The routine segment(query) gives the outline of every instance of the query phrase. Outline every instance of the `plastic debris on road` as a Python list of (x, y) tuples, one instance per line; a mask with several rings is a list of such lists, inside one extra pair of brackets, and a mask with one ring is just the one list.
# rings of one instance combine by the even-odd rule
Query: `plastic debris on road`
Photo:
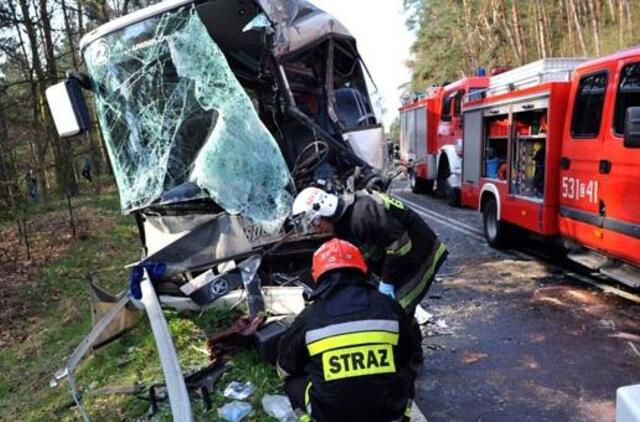
[(425, 310), (421, 305), (417, 305), (414, 315), (419, 325), (423, 325), (427, 323), (432, 317), (433, 319), (433, 314), (430, 313)]
[(234, 401), (225, 405), (217, 409), (218, 415), (225, 420), (231, 422), (238, 422), (251, 413), (252, 407), (249, 403), (238, 401)]
[(261, 400), (264, 411), (269, 415), (277, 419), (281, 422), (294, 422), (298, 420), (298, 418), (293, 410), (289, 400), (286, 396), (280, 395), (273, 395), (265, 394)]
[(238, 400), (243, 400), (249, 397), (254, 391), (255, 387), (252, 383), (248, 381), (243, 383), (237, 381), (233, 381), (223, 390), (223, 395), (228, 398)]

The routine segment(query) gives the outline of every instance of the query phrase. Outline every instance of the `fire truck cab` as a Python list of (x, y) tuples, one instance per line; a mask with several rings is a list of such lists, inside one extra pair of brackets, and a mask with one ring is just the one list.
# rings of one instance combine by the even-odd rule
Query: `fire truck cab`
[(441, 108), (435, 145), (436, 149), (436, 154), (435, 186), (437, 195), (442, 198), (446, 198), (451, 205), (456, 205), (460, 203), (463, 145), (463, 126), (462, 109), (463, 99), (481, 99), (489, 83), (489, 78), (482, 76), (464, 78), (445, 86), (442, 92)]
[(492, 80), (485, 99), (470, 101), (464, 107), (464, 156), (462, 205), (478, 208), (483, 214), (485, 236), (489, 244), (495, 247), (505, 246), (517, 227), (560, 242), (569, 249), (568, 258), (630, 286), (640, 287), (640, 180), (640, 49), (635, 48), (595, 60), (567, 59), (544, 59), (503, 74)]
[(460, 191), (462, 148), (462, 103), (465, 96), (474, 98), (488, 86), (489, 77), (467, 77), (442, 87), (432, 87), (427, 90), (425, 95), (406, 102), (400, 110), (400, 118), (401, 128), (400, 141), (401, 161), (408, 167), (411, 188), (414, 193), (430, 193), (435, 189), (439, 196), (448, 198), (452, 203), (457, 203)]

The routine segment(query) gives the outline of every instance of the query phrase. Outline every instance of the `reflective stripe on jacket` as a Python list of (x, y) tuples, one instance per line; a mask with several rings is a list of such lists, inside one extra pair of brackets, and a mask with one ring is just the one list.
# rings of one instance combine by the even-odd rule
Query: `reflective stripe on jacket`
[(312, 383), (308, 395), (313, 419), (320, 421), (360, 420), (389, 422), (402, 416), (408, 399), (412, 397), (415, 374), (410, 366), (411, 358), (418, 350), (409, 319), (397, 302), (377, 292), (376, 288), (358, 277), (346, 279), (340, 274), (330, 274), (330, 280), (322, 281), (330, 284), (317, 299), (300, 314), (279, 343), (278, 365), (290, 375), (308, 374)]

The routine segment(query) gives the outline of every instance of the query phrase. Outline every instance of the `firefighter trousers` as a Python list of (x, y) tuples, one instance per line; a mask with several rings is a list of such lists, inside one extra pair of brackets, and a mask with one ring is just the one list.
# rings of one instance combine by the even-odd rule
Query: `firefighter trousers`
[(415, 274), (396, 291), (397, 300), (410, 317), (414, 316), (415, 310), (429, 290), (437, 272), (446, 259), (448, 254), (445, 244), (438, 241), (432, 253)]

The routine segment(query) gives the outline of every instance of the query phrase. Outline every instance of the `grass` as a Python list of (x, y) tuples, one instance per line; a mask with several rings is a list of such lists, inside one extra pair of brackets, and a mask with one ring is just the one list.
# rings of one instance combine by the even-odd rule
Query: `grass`
[[(3, 346), (0, 352), (0, 419), (15, 420), (77, 420), (81, 415), (70, 403), (71, 398), (67, 382), (63, 381), (56, 387), (50, 387), (49, 382), (71, 352), (92, 327), (85, 276), (87, 269), (110, 269), (99, 276), (100, 285), (113, 292), (125, 289), (128, 273), (121, 267), (139, 257), (139, 242), (133, 218), (120, 215), (117, 195), (110, 193), (73, 200), (78, 215), (95, 215), (100, 219), (82, 239), (70, 239), (68, 247), (54, 259), (38, 268), (36, 275), (19, 289), (21, 300), (28, 308), (25, 320), (12, 325), (12, 335), (19, 335), (22, 340)], [(135, 327), (119, 339), (87, 357), (76, 371), (78, 384), (85, 393), (84, 404), (94, 420), (134, 420), (144, 417), (149, 403), (130, 395), (100, 395), (87, 392), (101, 387), (129, 385), (135, 382), (146, 386), (163, 380), (154, 340), (147, 320), (142, 313)], [(248, 399), (255, 410), (247, 420), (271, 420), (263, 411), (260, 401), (263, 394), (281, 392), (281, 385), (272, 367), (260, 361), (255, 349), (248, 347), (237, 352), (228, 364), (228, 369), (216, 385), (212, 394), (213, 410), (206, 414), (200, 402), (193, 402), (197, 420), (219, 420), (215, 408), (229, 401), (220, 392), (231, 380), (250, 381), (256, 386), (256, 392)], [(206, 348), (207, 334), (226, 328), (230, 323), (232, 314), (217, 310), (198, 315), (185, 315), (169, 311), (165, 312), (183, 370), (197, 369), (209, 363)], [(29, 213), (32, 219), (46, 219), (66, 211), (66, 201), (56, 201), (41, 207), (33, 207)], [(154, 419), (171, 420), (167, 404)]]

